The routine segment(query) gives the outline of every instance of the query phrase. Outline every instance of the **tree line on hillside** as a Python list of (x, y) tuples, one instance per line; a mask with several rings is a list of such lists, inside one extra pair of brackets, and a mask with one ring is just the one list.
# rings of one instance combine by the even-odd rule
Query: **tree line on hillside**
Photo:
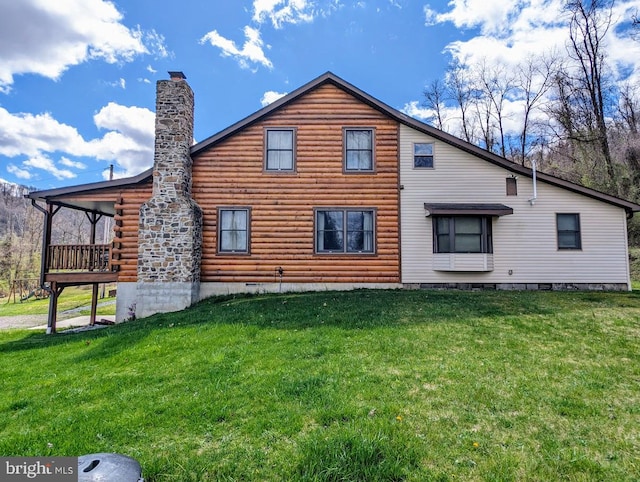
[[(514, 69), (479, 61), (472, 65), (458, 62), (450, 65), (443, 79), (435, 79), (424, 89), (424, 105), (432, 115), (427, 121), (434, 126), (522, 165), (535, 167), (545, 172), (631, 201), (640, 202), (640, 87), (638, 83), (616, 81), (613, 69), (607, 62), (605, 46), (613, 24), (613, 0), (567, 0), (565, 7), (569, 20), (566, 53), (554, 52), (529, 58)], [(636, 16), (630, 19), (629, 42), (640, 42), (640, 22)], [(640, 222), (634, 220), (630, 225), (630, 238), (634, 244), (640, 244)]]

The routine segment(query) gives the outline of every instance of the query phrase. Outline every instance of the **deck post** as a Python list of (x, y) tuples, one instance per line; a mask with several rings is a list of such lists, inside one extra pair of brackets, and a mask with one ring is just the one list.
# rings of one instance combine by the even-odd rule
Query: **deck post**
[(95, 325), (97, 313), (98, 288), (98, 283), (93, 283), (92, 288), (91, 312), (90, 316), (89, 325), (91, 326)]
[(57, 313), (58, 297), (64, 289), (64, 285), (59, 288), (58, 289), (57, 282), (51, 282), (50, 289), (48, 320), (46, 334), (55, 334), (56, 332)]

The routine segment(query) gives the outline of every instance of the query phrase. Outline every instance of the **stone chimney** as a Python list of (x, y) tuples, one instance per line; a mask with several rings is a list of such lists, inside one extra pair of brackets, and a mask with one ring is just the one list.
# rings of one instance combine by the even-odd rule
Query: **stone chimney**
[(200, 266), (202, 247), (202, 212), (191, 196), (192, 160), (190, 156), (193, 134), (194, 95), (182, 72), (169, 72), (170, 80), (157, 81), (156, 96), (155, 144), (153, 175), (153, 189), (151, 198), (141, 206), (139, 220), (136, 316), (142, 317), (161, 312), (177, 311), (186, 308), (199, 300), (200, 281)]

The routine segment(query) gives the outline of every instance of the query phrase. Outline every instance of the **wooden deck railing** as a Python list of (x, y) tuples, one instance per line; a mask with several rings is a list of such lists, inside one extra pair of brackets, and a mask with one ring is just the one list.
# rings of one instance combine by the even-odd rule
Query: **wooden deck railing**
[(48, 255), (47, 272), (58, 270), (93, 271), (112, 271), (110, 245), (108, 244), (94, 244), (92, 245), (50, 245)]

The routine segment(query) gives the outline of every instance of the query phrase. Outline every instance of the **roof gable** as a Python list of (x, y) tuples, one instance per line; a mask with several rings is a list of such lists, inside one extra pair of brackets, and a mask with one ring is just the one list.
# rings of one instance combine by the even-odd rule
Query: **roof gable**
[[(413, 118), (382, 102), (328, 71), (311, 81), (274, 102), (191, 147), (191, 155), (195, 156), (245, 128), (264, 119), (274, 112), (286, 106), (322, 85), (332, 84), (392, 119), (398, 122), (471, 154), (476, 157), (505, 169), (511, 172), (533, 178), (533, 169), (522, 166)], [(623, 208), (629, 213), (640, 212), (640, 205), (588, 188), (573, 183), (541, 172), (536, 172), (538, 180)], [(45, 191), (39, 191), (29, 194), (30, 198), (38, 199), (70, 193), (80, 190), (84, 192), (88, 185)], [(143, 182), (151, 178), (153, 169), (150, 169), (134, 177), (119, 180), (121, 186)], [(113, 187), (112, 180), (101, 183), (94, 183), (94, 188)]]

